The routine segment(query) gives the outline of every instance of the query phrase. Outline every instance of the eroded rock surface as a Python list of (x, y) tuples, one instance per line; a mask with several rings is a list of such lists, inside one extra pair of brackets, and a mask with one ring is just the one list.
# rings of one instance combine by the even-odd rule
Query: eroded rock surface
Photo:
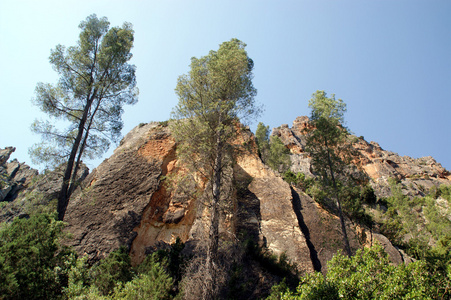
[[(389, 178), (393, 178), (399, 181), (402, 185), (403, 192), (407, 195), (412, 197), (417, 196), (424, 196), (427, 191), (433, 186), (438, 186), (442, 184), (451, 184), (451, 174), (430, 156), (415, 159), (407, 156), (401, 156), (396, 153), (384, 150), (378, 143), (365, 141), (361, 136), (354, 145), (354, 149), (358, 151), (353, 162), (357, 168), (364, 172), (371, 179), (371, 183), (378, 197), (387, 197), (391, 195), (389, 187)], [(306, 138), (303, 130), (308, 127), (309, 118), (305, 116), (295, 118), (291, 129), (287, 124), (273, 129), (272, 134), (280, 137), (281, 141), (291, 150), (292, 172), (301, 172), (309, 176), (314, 176), (310, 171), (310, 160), (304, 151)]]
[[(161, 141), (168, 141), (168, 132), (156, 123), (149, 124), (137, 126), (126, 136), (110, 158), (101, 163), (85, 180), (82, 185), (82, 189), (70, 199), (64, 221), (68, 223), (67, 231), (73, 234), (73, 239), (69, 242), (80, 253), (89, 255), (90, 259), (98, 260), (122, 245), (130, 246), (138, 233), (134, 230), (140, 223), (146, 208), (151, 205), (156, 218), (162, 215), (160, 212), (167, 208), (167, 203), (159, 201), (154, 194), (159, 188), (164, 160), (173, 147), (168, 147)], [(150, 142), (153, 147), (148, 147)]]
[[(67, 229), (74, 237), (71, 243), (80, 253), (89, 255), (91, 259), (97, 260), (121, 245), (130, 246), (133, 263), (140, 263), (149, 250), (159, 245), (173, 243), (178, 236), (184, 242), (195, 241), (199, 242), (203, 237), (208, 224), (208, 209), (202, 204), (208, 201), (208, 188), (192, 180), (179, 181), (186, 169), (178, 164), (176, 156), (176, 145), (167, 128), (154, 123), (136, 127), (123, 140), (112, 156), (106, 160), (86, 178), (80, 191), (69, 203), (65, 221), (70, 225)], [(308, 247), (292, 207), (292, 196), (290, 186), (261, 162), (255, 151), (237, 158), (237, 163), (224, 182), (224, 188), (230, 192), (226, 194), (231, 208), (222, 214), (220, 233), (223, 238), (233, 240), (239, 234), (246, 234), (278, 255), (285, 253), (290, 260), (305, 271), (313, 271)], [(206, 190), (188, 193), (184, 191), (196, 191), (199, 187)], [(169, 184), (165, 178), (176, 181)], [(250, 133), (246, 138), (251, 138)]]

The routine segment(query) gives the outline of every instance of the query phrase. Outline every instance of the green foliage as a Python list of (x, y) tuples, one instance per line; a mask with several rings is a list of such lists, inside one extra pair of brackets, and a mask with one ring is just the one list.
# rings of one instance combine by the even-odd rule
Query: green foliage
[(298, 186), (302, 180), (305, 179), (305, 174), (301, 173), (294, 174), (296, 173), (292, 172), (294, 171), (288, 170), (283, 174), (283, 179), (290, 184)]
[(404, 234), (404, 230), (402, 220), (395, 210), (391, 207), (386, 211), (385, 216), (386, 218), (381, 225), (380, 228), (381, 233), (387, 237), (390, 241), (396, 245), (402, 245), (402, 238)]
[(0, 230), (0, 299), (48, 299), (55, 298), (61, 294), (61, 288), (67, 284), (68, 273), (74, 260), (74, 254), (60, 246), (60, 240), (62, 236), (63, 223), (55, 220), (54, 215), (44, 214), (32, 215), (29, 219), (22, 219), (16, 218), (12, 223), (3, 225)]
[(60, 239), (64, 237), (63, 232), (64, 222), (56, 221), (54, 215), (46, 214), (34, 214), (29, 219), (23, 218), (17, 218), (11, 223), (0, 226), (0, 299), (54, 299), (63, 297), (70, 299), (170, 299), (173, 286), (173, 281), (169, 272), (180, 278), (183, 263), (181, 252), (184, 246), (179, 239), (168, 252), (161, 251), (150, 256), (136, 270), (137, 276), (131, 266), (127, 249), (123, 247), (110, 253), (110, 255), (92, 267), (87, 263), (87, 257), (77, 258), (74, 252), (60, 245)]
[(372, 247), (357, 251), (356, 255), (350, 258), (339, 254), (335, 256), (328, 264), (328, 272), (326, 277), (319, 273), (309, 274), (301, 278), (301, 282), (296, 291), (294, 292), (287, 291), (281, 295), (281, 299), (398, 299), (429, 299), (433, 297), (435, 292), (428, 272), (425, 263), (421, 261), (414, 262), (407, 265), (402, 264), (398, 266), (394, 266), (389, 263), (388, 257), (381, 246), (377, 245)]
[[(363, 203), (372, 204), (376, 203), (376, 197), (373, 189), (369, 186), (364, 186), (362, 187), (358, 185), (351, 186), (338, 184), (337, 187), (340, 193), (340, 197), (343, 202), (343, 211), (352, 219), (362, 224), (371, 226), (373, 221), (370, 215), (365, 211)], [(296, 174), (290, 170), (287, 170), (283, 175), (284, 180), (291, 184), (292, 184), (301, 189), (311, 196), (314, 200), (320, 204), (325, 208), (332, 211), (335, 211), (335, 205), (331, 203), (325, 190), (321, 183), (313, 178), (306, 177), (304, 173), (298, 173)]]
[[(63, 292), (67, 298), (72, 299), (84, 294), (88, 294), (91, 281), (89, 275), (90, 266), (87, 262), (88, 256), (83, 256), (85, 257), (78, 258), (75, 262), (71, 267), (68, 273), (68, 283), (67, 287), (64, 287)], [(96, 289), (96, 291), (100, 297), (100, 292)]]
[(173, 286), (172, 278), (169, 275), (165, 270), (166, 260), (161, 261), (158, 257), (157, 253), (148, 256), (138, 269), (138, 275), (133, 278), (132, 280), (125, 283), (119, 283), (114, 290), (113, 299), (122, 299), (126, 300), (139, 299), (170, 299), (170, 292)]
[[(94, 13), (79, 24), (81, 30), (77, 46), (67, 47), (58, 44), (51, 52), (50, 63), (60, 76), (60, 81), (56, 85), (38, 83), (35, 92), (36, 96), (32, 102), (49, 116), (52, 121), (42, 121), (36, 120), (32, 125), (32, 131), (42, 135), (43, 142), (32, 147), (30, 151), (34, 162), (38, 164), (46, 163), (52, 166), (56, 166), (67, 161), (72, 148), (76, 145), (79, 156), (92, 159), (101, 155), (109, 148), (109, 140), (116, 142), (119, 138), (122, 125), (122, 105), (127, 104), (133, 104), (137, 102), (137, 94), (135, 74), (135, 67), (127, 63), (132, 56), (130, 51), (133, 46), (134, 32), (130, 23), (125, 23), (120, 27), (109, 28), (109, 23), (106, 17), (99, 18)], [(61, 120), (68, 124), (68, 129), (61, 130)], [(82, 127), (84, 132), (80, 131)]]
[(393, 195), (385, 199), (388, 209), (381, 223), (381, 231), (399, 245), (403, 245), (401, 238), (404, 234), (409, 234), (417, 243), (421, 240), (423, 244), (428, 245), (431, 237), (436, 240), (443, 238), (451, 237), (451, 221), (446, 217), (450, 214), (450, 210), (439, 205), (435, 196), (443, 195), (447, 196), (448, 187), (442, 185), (439, 189), (432, 189), (428, 196), (420, 198), (418, 197), (411, 198), (403, 194), (402, 185), (395, 180), (390, 180), (390, 188)]
[(446, 199), (449, 202), (451, 202), (451, 185), (446, 185), (442, 184), (441, 186), (440, 184), (439, 191), (440, 191), (439, 195)]
[(369, 201), (375, 201), (374, 190), (371, 196), (372, 189), (367, 186), (362, 187), (357, 185), (352, 186), (344, 185), (340, 187), (340, 198), (343, 202), (343, 211), (352, 219), (362, 224), (364, 224), (370, 227), (372, 226), (372, 219), (370, 215), (366, 213), (363, 205), (364, 201), (368, 201), (365, 197), (370, 197)]
[(174, 280), (177, 284), (181, 280), (182, 274), (186, 261), (185, 257), (182, 254), (182, 250), (184, 249), (185, 245), (180, 238), (177, 238), (175, 243), (172, 244), (170, 250), (160, 250), (146, 257), (146, 259), (138, 266), (136, 270), (138, 274), (143, 274), (147, 272), (147, 270), (151, 269), (155, 263), (158, 263), (167, 270), (167, 272)]
[(207, 242), (207, 250), (205, 264), (205, 281), (202, 288), (203, 297), (213, 298), (218, 290), (215, 282), (217, 278), (215, 265), (218, 256), (219, 242), (219, 208), (227, 197), (222, 194), (224, 173), (233, 163), (234, 154), (243, 150), (241, 144), (236, 142), (236, 138), (241, 135), (240, 121), (245, 121), (258, 116), (260, 109), (256, 104), (254, 99), (256, 92), (252, 82), (253, 61), (249, 58), (245, 49), (245, 44), (237, 39), (233, 39), (227, 42), (222, 43), (217, 51), (210, 51), (208, 55), (200, 58), (192, 57), (189, 74), (180, 76), (177, 82), (176, 91), (179, 101), (172, 114), (173, 120), (170, 125), (171, 131), (178, 144), (177, 153), (179, 160), (194, 172), (201, 175), (204, 180), (211, 183), (210, 212), (209, 232), (210, 236)]
[(217, 51), (210, 51), (208, 55), (200, 58), (192, 58), (188, 74), (180, 76), (177, 81), (176, 92), (180, 101), (171, 114), (174, 120), (170, 123), (171, 131), (178, 142), (178, 157), (196, 172), (202, 172), (206, 178), (210, 179), (213, 169), (214, 163), (219, 151), (221, 155), (221, 169), (227, 162), (226, 157), (233, 149), (232, 141), (237, 135), (237, 123), (239, 118), (243, 121), (258, 116), (260, 109), (255, 103), (254, 98), (257, 92), (252, 83), (253, 61), (248, 57), (244, 43), (236, 39), (222, 43)]
[(161, 121), (160, 120), (159, 125), (163, 127), (167, 127), (169, 125), (169, 121)]
[(30, 155), (36, 164), (44, 164), (48, 167), (55, 167), (61, 164), (65, 164), (60, 192), (58, 198), (57, 210), (59, 220), (63, 220), (70, 196), (77, 186), (77, 174), (83, 159), (91, 159), (99, 157), (109, 149), (110, 141), (118, 142), (123, 124), (121, 118), (124, 104), (136, 104), (138, 91), (136, 87), (135, 66), (128, 64), (132, 56), (130, 52), (134, 42), (134, 32), (130, 23), (125, 23), (120, 27), (109, 28), (109, 23), (106, 17), (100, 19), (94, 14), (87, 17), (79, 26), (81, 30), (77, 45), (67, 48), (59, 44), (51, 51), (50, 62), (61, 78), (56, 85), (38, 83), (35, 92), (34, 104), (43, 112), (47, 114), (50, 120), (43, 121), (35, 120), (31, 127), (32, 132), (42, 135), (42, 142), (34, 145), (29, 150)]
[(117, 284), (127, 282), (132, 279), (132, 271), (131, 266), (130, 257), (126, 248), (121, 246), (119, 249), (110, 253), (107, 258), (103, 260), (97, 265), (92, 268), (90, 275), (92, 279), (92, 284), (99, 290), (102, 295), (108, 295), (113, 292), (114, 289)]
[(277, 136), (269, 136), (269, 126), (265, 126), (261, 121), (257, 127), (256, 134), (256, 138), (258, 149), (259, 155), (264, 163), (265, 163), (269, 166), (274, 170), (280, 173), (284, 173), (289, 169), (291, 165), (290, 156), (289, 157), (290, 152), (288, 148), (282, 143), (281, 139)]
[(346, 104), (340, 99), (336, 100), (334, 95), (329, 99), (324, 91), (317, 91), (312, 97), (309, 102), (309, 106), (312, 110), (310, 120), (312, 126), (306, 129), (307, 138), (305, 151), (309, 153), (312, 159), (311, 163), (313, 171), (321, 178), (325, 186), (332, 186), (334, 179), (338, 181), (337, 175), (343, 172), (350, 154), (350, 146), (347, 138), (348, 134), (347, 129), (343, 127), (344, 117), (346, 110)]
[(261, 159), (265, 162), (267, 159), (269, 155), (269, 125), (265, 127), (264, 123), (260, 122), (257, 126), (256, 133), (255, 135), (258, 149), (258, 152)]
[[(115, 251), (111, 252), (109, 256), (101, 261), (96, 265), (90, 267), (87, 261), (87, 257), (79, 258), (69, 271), (68, 287), (64, 289), (64, 295), (69, 299), (171, 299), (174, 285), (173, 280), (167, 270), (178, 267), (180, 268), (174, 272), (177, 276), (181, 272), (180, 267), (177, 263), (181, 258), (174, 258), (179, 255), (183, 245), (180, 241), (173, 245), (172, 251), (159, 251), (147, 256), (145, 260), (138, 266), (134, 270), (130, 264), (130, 258), (126, 248), (122, 247)], [(167, 260), (171, 260), (170, 264)]]
[(335, 206), (340, 220), (343, 238), (343, 244), (346, 251), (350, 257), (351, 251), (347, 234), (340, 196), (340, 185), (344, 185), (347, 178), (345, 175), (346, 168), (351, 156), (351, 141), (348, 137), (348, 130), (343, 126), (344, 120), (344, 114), (346, 111), (346, 104), (340, 99), (336, 100), (334, 94), (329, 99), (324, 91), (318, 91), (312, 95), (308, 105), (312, 109), (309, 126), (305, 129), (306, 137), (306, 144), (305, 151), (311, 156), (311, 167), (313, 172), (322, 181), (321, 188), (329, 199), (335, 199)]
[(282, 143), (281, 139), (277, 136), (271, 136), (270, 140), (269, 149), (269, 155), (266, 163), (274, 170), (280, 173), (284, 173), (288, 169), (289, 169), (291, 165), (290, 156), (289, 157), (290, 152), (288, 148)]
[(5, 172), (0, 172), (0, 190), (8, 186), (9, 186), (9, 177), (7, 173)]
[(377, 198), (374, 191), (372, 187), (368, 185), (367, 185), (363, 187), (360, 192), (360, 200), (364, 203), (371, 205), (375, 205), (377, 201)]

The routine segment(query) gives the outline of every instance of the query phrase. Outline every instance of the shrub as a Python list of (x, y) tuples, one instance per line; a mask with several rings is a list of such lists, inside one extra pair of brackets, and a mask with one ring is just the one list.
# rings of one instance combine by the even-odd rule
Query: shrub
[(360, 192), (360, 198), (363, 203), (366, 203), (372, 205), (376, 204), (377, 200), (377, 198), (374, 191), (372, 187), (368, 185), (365, 185)]
[(122, 299), (126, 300), (139, 299), (170, 299), (170, 294), (173, 284), (172, 278), (166, 273), (164, 266), (164, 262), (160, 262), (158, 258), (158, 254), (154, 253), (146, 258), (145, 265), (140, 270), (144, 272), (135, 277), (130, 281), (124, 284), (122, 283), (116, 286), (113, 296), (113, 299)]
[(421, 261), (414, 262), (407, 265), (402, 264), (398, 266), (394, 266), (389, 263), (388, 257), (379, 244), (371, 248), (367, 248), (357, 251), (356, 255), (350, 258), (339, 253), (328, 263), (328, 272), (326, 278), (320, 273), (308, 274), (301, 278), (299, 286), (295, 292), (287, 291), (281, 295), (281, 299), (394, 299), (430, 299), (434, 293), (434, 289), (428, 272), (425, 263)]
[(291, 164), (290, 158), (289, 153), (290, 155), (290, 150), (285, 146), (279, 137), (275, 136), (271, 136), (269, 144), (269, 156), (266, 163), (274, 170), (278, 172), (282, 173), (289, 169)]
[(99, 290), (102, 295), (107, 295), (113, 292), (113, 291), (117, 283), (124, 283), (132, 279), (132, 274), (130, 258), (126, 247), (122, 246), (117, 250), (110, 253), (107, 258), (103, 260), (97, 265), (94, 266), (91, 271), (92, 284)]
[(22, 218), (23, 219), (16, 218), (12, 223), (3, 225), (0, 231), (0, 299), (51, 299), (56, 297), (61, 294), (62, 287), (67, 286), (67, 281), (68, 273), (75, 256), (72, 252), (60, 245), (64, 223), (55, 220), (55, 216), (48, 214), (38, 214), (32, 216), (28, 219)]

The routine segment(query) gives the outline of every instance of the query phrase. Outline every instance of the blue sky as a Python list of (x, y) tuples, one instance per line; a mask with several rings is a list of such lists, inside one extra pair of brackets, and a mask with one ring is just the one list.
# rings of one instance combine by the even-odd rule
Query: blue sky
[[(348, 109), (345, 117), (348, 127), (358, 136), (364, 136), (367, 141), (376, 141), (385, 149), (416, 158), (431, 155), (447, 169), (451, 171), (451, 1), (426, 0), (422, 1), (371, 0), (339, 1), (263, 1), (221, 1), (187, 0), (145, 1), (69, 0), (41, 1), (0, 0), (0, 147), (14, 146), (18, 149), (11, 157), (31, 165), (27, 148), (41, 139), (30, 132), (30, 125), (35, 118), (46, 118), (31, 103), (37, 82), (56, 83), (58, 78), (48, 61), (50, 50), (58, 44), (69, 46), (75, 45), (79, 33), (78, 24), (92, 13), (108, 18), (112, 26), (121, 25), (125, 21), (132, 22), (135, 32), (135, 43), (132, 62), (137, 66), (137, 77), (140, 94), (138, 105), (125, 107), (123, 135), (142, 122), (167, 120), (177, 100), (174, 90), (178, 76), (187, 72), (191, 57), (205, 55), (224, 41), (236, 38), (246, 42), (248, 54), (255, 62), (254, 84), (258, 91), (257, 100), (265, 106), (264, 114), (250, 127), (254, 129), (259, 120), (272, 127), (291, 123), (298, 116), (309, 114), (308, 101), (315, 90), (323, 90), (344, 100)], [(95, 167), (101, 160), (89, 162), (90, 169)]]

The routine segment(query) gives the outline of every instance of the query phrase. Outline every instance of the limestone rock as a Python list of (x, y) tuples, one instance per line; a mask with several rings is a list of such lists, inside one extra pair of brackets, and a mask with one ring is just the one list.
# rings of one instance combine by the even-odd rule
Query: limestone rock
[(17, 198), (20, 192), (27, 188), (30, 184), (34, 177), (38, 175), (38, 171), (29, 167), (29, 166), (24, 163), (20, 163), (15, 159), (8, 163), (7, 161), (16, 148), (12, 147), (7, 147), (0, 150), (0, 201), (6, 201), (10, 202)]
[[(167, 127), (163, 127), (155, 123), (137, 126), (123, 140), (112, 156), (101, 164), (85, 179), (79, 192), (69, 203), (65, 219), (69, 225), (67, 229), (74, 237), (70, 243), (79, 253), (88, 255), (93, 260), (101, 258), (121, 245), (129, 245), (133, 263), (140, 263), (149, 250), (161, 245), (173, 243), (178, 236), (183, 242), (196, 243), (202, 240), (208, 226), (208, 209), (202, 206), (204, 202), (208, 202), (208, 187), (197, 179), (195, 175), (176, 177), (187, 172), (177, 161), (175, 153), (176, 145)], [(291, 261), (305, 271), (313, 270), (305, 238), (299, 227), (296, 215), (292, 207), (292, 198), (290, 186), (261, 162), (255, 151), (238, 157), (236, 167), (228, 171), (230, 174), (224, 182), (224, 189), (232, 191), (228, 197), (231, 209), (222, 215), (220, 233), (223, 238), (233, 240), (236, 235), (246, 232), (277, 255), (285, 253)], [(186, 178), (170, 185), (164, 183), (163, 178), (170, 178)], [(251, 138), (250, 130), (248, 134), (243, 134), (243, 139)], [(240, 187), (235, 186), (233, 182), (239, 182)], [(189, 192), (200, 188), (196, 193)]]
[(304, 235), (299, 227), (298, 221), (293, 209), (291, 187), (270, 169), (262, 163), (260, 159), (255, 155), (250, 154), (241, 156), (237, 161), (237, 167), (248, 176), (253, 179), (248, 187), (248, 189), (256, 199), (256, 203), (253, 215), (250, 219), (241, 221), (253, 222), (259, 225), (260, 239), (263, 245), (270, 249), (274, 254), (279, 255), (285, 253), (290, 260), (298, 266), (300, 270), (309, 272), (313, 271), (313, 267), (310, 257), (310, 252)]
[[(62, 177), (64, 170), (64, 166), (61, 166), (52, 171), (47, 170), (44, 174), (39, 174), (39, 172), (24, 163), (21, 163), (15, 159), (10, 162), (6, 163), (10, 155), (15, 148), (9, 147), (0, 151), (2, 157), (3, 165), (0, 165), (1, 186), (0, 193), (0, 201), (6, 202), (3, 207), (0, 213), (0, 222), (8, 222), (19, 216), (25, 216), (33, 212), (40, 207), (48, 206), (57, 196), (62, 184)], [(78, 172), (77, 180), (81, 181), (88, 175), (89, 169), (82, 163)]]
[[(123, 140), (112, 156), (100, 164), (85, 180), (82, 185), (82, 189), (70, 200), (64, 221), (69, 224), (67, 229), (74, 237), (70, 243), (80, 253), (89, 255), (90, 259), (98, 259), (122, 245), (130, 245), (140, 232), (136, 228), (144, 218), (151, 217), (162, 223), (161, 217), (168, 204), (156, 193), (160, 184), (159, 176), (161, 175), (165, 158), (175, 151), (174, 142), (170, 140), (166, 130), (161, 130), (155, 122), (147, 125), (135, 127)], [(145, 211), (146, 207), (152, 207), (151, 211)]]
[[(361, 136), (354, 145), (354, 149), (358, 151), (353, 162), (357, 168), (364, 172), (371, 179), (371, 183), (378, 197), (386, 197), (390, 196), (390, 192), (388, 178), (395, 178), (401, 182), (405, 194), (412, 197), (417, 196), (424, 196), (427, 191), (433, 186), (438, 186), (442, 184), (451, 184), (451, 174), (430, 156), (415, 159), (407, 156), (401, 156), (396, 153), (384, 150), (378, 143), (365, 141)], [(313, 176), (310, 172), (309, 163), (309, 159), (304, 152), (305, 142), (305, 138), (303, 130), (308, 127), (308, 117), (303, 116), (295, 119), (291, 128), (286, 125), (273, 129), (272, 134), (279, 136), (282, 141), (291, 151), (292, 172), (301, 172), (309, 176)]]

